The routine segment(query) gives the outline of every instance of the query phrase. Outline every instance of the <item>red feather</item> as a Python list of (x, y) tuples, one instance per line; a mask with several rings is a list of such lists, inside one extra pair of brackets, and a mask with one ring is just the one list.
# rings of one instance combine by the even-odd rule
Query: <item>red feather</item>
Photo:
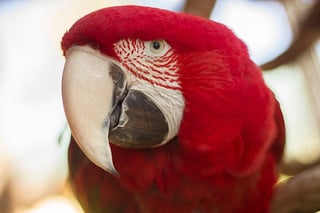
[(225, 213), (269, 213), (269, 204), (277, 177), (275, 165), (281, 158), (284, 145), (284, 124), (280, 108), (272, 93), (264, 83), (261, 71), (249, 58), (246, 47), (229, 29), (218, 23), (193, 16), (144, 7), (127, 6), (103, 9), (81, 18), (65, 35), (62, 42), (63, 52), (72, 46), (89, 44), (103, 53), (116, 58), (113, 48), (114, 43), (125, 38), (148, 40), (163, 38), (172, 46), (178, 56), (179, 73), (182, 91), (185, 101), (185, 107), (179, 133), (174, 139), (165, 145), (154, 149), (129, 149), (112, 146), (113, 160), (121, 177), (114, 177), (91, 163), (72, 140), (69, 151), (69, 159), (71, 179), (76, 193), (86, 212), (99, 213), (113, 212), (172, 213), (214, 212)]

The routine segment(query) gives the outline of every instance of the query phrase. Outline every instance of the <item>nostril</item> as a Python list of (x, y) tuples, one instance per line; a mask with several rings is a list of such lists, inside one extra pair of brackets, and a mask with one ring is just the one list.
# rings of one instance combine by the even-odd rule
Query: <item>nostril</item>
[(91, 40), (89, 40), (88, 43), (91, 48), (95, 50), (100, 50), (100, 46), (99, 43)]

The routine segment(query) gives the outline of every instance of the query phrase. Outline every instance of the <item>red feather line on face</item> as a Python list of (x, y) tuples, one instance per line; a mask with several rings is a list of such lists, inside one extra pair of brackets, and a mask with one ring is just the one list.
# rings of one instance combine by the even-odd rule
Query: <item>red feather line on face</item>
[(178, 78), (179, 78), (178, 74), (177, 59), (176, 55), (173, 49), (169, 48), (163, 55), (153, 55), (146, 52), (147, 47), (144, 41), (137, 39), (127, 39), (117, 42), (114, 46), (115, 52), (121, 63), (127, 70), (131, 72), (137, 77), (151, 83), (165, 88), (177, 90), (181, 88)]

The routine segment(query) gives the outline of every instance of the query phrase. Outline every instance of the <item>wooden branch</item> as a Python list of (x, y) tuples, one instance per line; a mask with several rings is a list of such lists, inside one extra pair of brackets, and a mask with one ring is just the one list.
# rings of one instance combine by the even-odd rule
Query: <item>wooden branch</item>
[[(320, 27), (319, 23), (320, 17), (320, 0), (314, 2), (313, 7), (307, 16), (298, 27), (297, 35), (295, 36), (294, 40), (288, 49), (284, 52), (274, 59), (260, 66), (264, 70), (270, 70), (275, 68), (279, 66), (293, 61), (313, 45), (317, 40), (320, 36)], [(293, 18), (297, 19), (299, 22), (299, 17), (294, 16)], [(291, 4), (292, 2), (287, 1)]]
[(217, 0), (199, 0), (201, 1), (195, 0), (187, 0), (185, 4), (184, 11), (184, 12), (200, 16), (205, 18), (209, 18), (216, 1)]
[(1, 192), (0, 197), (0, 212), (7, 213), (12, 213), (13, 211), (12, 195), (11, 190), (10, 184), (9, 183), (5, 185), (5, 186)]
[(299, 161), (293, 160), (292, 160), (288, 162), (282, 162), (278, 167), (279, 170), (281, 174), (284, 174), (289, 176), (293, 176), (298, 174), (304, 171), (305, 170), (310, 169), (318, 165), (320, 165), (320, 159), (318, 159), (314, 161), (309, 163), (303, 163)]
[(1, 158), (0, 163), (0, 213), (12, 213), (13, 211), (13, 205), (12, 200), (13, 202), (11, 182), (12, 174), (12, 167), (11, 162), (7, 154), (8, 153), (5, 147), (1, 146), (2, 145), (0, 142), (0, 154)]
[(271, 207), (271, 213), (311, 213), (320, 210), (320, 164), (315, 167), (307, 170), (294, 176), (283, 182), (281, 182), (276, 186), (276, 190)]

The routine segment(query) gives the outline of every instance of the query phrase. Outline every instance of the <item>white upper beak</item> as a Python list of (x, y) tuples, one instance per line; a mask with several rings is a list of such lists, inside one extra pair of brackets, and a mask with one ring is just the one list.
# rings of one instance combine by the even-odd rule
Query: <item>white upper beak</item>
[(112, 109), (112, 105), (114, 85), (112, 77), (110, 75), (110, 60), (97, 51), (87, 46), (74, 46), (67, 51), (62, 83), (62, 95), (65, 113), (74, 138), (78, 145), (90, 160), (98, 166), (114, 175), (119, 175), (114, 167), (112, 157), (109, 141), (108, 142), (109, 121), (108, 116)]

